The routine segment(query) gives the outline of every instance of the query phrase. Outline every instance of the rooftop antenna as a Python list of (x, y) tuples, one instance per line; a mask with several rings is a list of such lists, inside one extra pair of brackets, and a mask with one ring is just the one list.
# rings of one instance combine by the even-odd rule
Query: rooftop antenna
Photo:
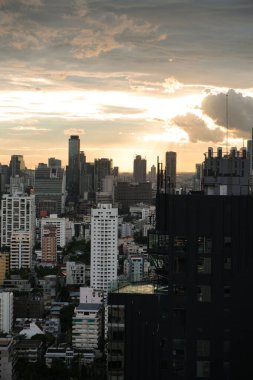
[(228, 92), (226, 95), (226, 146), (227, 156), (228, 154)]

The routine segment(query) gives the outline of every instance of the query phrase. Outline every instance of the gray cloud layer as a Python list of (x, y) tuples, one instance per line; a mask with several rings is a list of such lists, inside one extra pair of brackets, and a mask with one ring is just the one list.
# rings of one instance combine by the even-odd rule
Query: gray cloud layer
[[(253, 127), (253, 98), (248, 96), (244, 96), (240, 93), (233, 90), (229, 90), (227, 94), (221, 93), (215, 95), (209, 94), (203, 101), (202, 106), (202, 110), (210, 117), (214, 120), (216, 124), (225, 127), (227, 126), (227, 114), (226, 109), (228, 109), (228, 123), (229, 130), (233, 133), (234, 137), (249, 137), (251, 128)], [(228, 108), (226, 106), (226, 101), (227, 99)]]
[(202, 119), (191, 113), (187, 113), (186, 115), (178, 116), (173, 119), (173, 122), (187, 133), (190, 141), (194, 143), (199, 142), (214, 142), (212, 143), (222, 142), (224, 137), (224, 133), (218, 128), (211, 130)]
[[(3, 87), (15, 86), (6, 73), (12, 74), (11, 68), (21, 77), (28, 77), (32, 75), (54, 78), (50, 86), (87, 86), (79, 72), (86, 72), (87, 82), (89, 73), (129, 73), (120, 77), (121, 88), (129, 88), (132, 76), (139, 72), (141, 79), (163, 82), (166, 77), (174, 77), (181, 82), (234, 87), (247, 87), (249, 83), (248, 79), (252, 73), (253, 52), (253, 25), (252, 21), (253, 11), (253, 3), (245, 0), (204, 0), (200, 1), (190, 0), (158, 0), (140, 1), (130, 0), (126, 1), (112, 0), (1, 0), (0, 5), (0, 43), (2, 68), (0, 72), (4, 77)], [(64, 79), (58, 80), (63, 72)], [(114, 87), (114, 80), (109, 85)], [(116, 80), (115, 85), (120, 85)], [(106, 87), (106, 83), (100, 83)]]

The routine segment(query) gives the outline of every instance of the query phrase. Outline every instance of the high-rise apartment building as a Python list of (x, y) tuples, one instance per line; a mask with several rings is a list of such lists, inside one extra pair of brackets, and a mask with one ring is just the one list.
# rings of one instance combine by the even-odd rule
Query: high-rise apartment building
[(170, 151), (168, 152), (166, 152), (165, 159), (165, 170), (166, 174), (165, 178), (166, 186), (166, 192), (170, 193), (174, 193), (175, 192), (176, 184), (176, 164), (177, 156), (176, 152)]
[(60, 214), (64, 212), (65, 201), (66, 197), (66, 182), (64, 169), (56, 166), (54, 167), (49, 167), (41, 162), (35, 170), (35, 187), (34, 187), (36, 206), (36, 213), (38, 218), (44, 215), (55, 214)]
[(11, 270), (25, 268), (30, 269), (32, 264), (32, 257), (33, 241), (32, 236), (30, 232), (22, 231), (15, 231), (11, 234), (10, 255), (10, 268)]
[(112, 208), (112, 204), (99, 204), (97, 208), (91, 210), (91, 287), (97, 290), (108, 290), (112, 281), (117, 279), (117, 264), (118, 242), (118, 208)]
[(13, 293), (11, 292), (5, 292), (1, 291), (0, 294), (0, 332), (3, 333), (9, 333), (12, 331), (13, 321)]
[(11, 243), (11, 237), (13, 232), (19, 231), (23, 231), (31, 234), (31, 241), (32, 245), (34, 244), (35, 226), (35, 199), (34, 195), (29, 195), (31, 196), (16, 193), (16, 194), (12, 196), (4, 194), (2, 199), (1, 206), (1, 245), (10, 247)]
[(57, 261), (57, 227), (53, 224), (44, 224), (42, 227), (41, 244), (42, 256), (42, 260), (43, 262), (52, 263), (56, 263)]
[(140, 156), (142, 155), (137, 155), (134, 160), (133, 175), (134, 182), (141, 183), (146, 182), (146, 167), (147, 161)]
[(79, 198), (80, 188), (80, 141), (79, 136), (73, 135), (69, 137), (69, 153), (67, 171), (67, 183), (68, 201), (75, 202), (77, 202)]
[[(68, 218), (61, 218), (59, 217), (55, 214), (51, 214), (49, 217), (41, 219), (41, 236), (43, 236), (43, 228), (48, 225), (57, 227), (56, 228), (56, 233), (57, 245), (63, 248), (69, 240), (69, 230), (72, 230), (72, 225)], [(72, 231), (71, 233), (71, 239), (72, 237)]]

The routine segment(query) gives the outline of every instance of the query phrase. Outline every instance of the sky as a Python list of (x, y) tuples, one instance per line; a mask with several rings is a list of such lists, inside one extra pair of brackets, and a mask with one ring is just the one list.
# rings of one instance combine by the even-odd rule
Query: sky
[(76, 134), (80, 136), (81, 146), (89, 162), (102, 157), (112, 158), (114, 166), (119, 166), (120, 171), (132, 171), (134, 156), (139, 154), (146, 158), (148, 169), (159, 160), (164, 163), (165, 151), (177, 151), (177, 171), (193, 172), (197, 162), (202, 162), (208, 147), (242, 147), (250, 137), (253, 120), (253, 0), (0, 0), (0, 163), (9, 163), (11, 154), (23, 154), (27, 168), (33, 168), (40, 162), (47, 162), (48, 157), (57, 157), (67, 164), (69, 135)]

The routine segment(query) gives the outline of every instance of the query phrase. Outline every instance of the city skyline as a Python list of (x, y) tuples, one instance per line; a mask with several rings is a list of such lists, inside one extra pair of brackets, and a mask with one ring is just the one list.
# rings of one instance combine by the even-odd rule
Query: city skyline
[[(226, 125), (230, 126), (228, 146), (243, 146), (243, 140), (250, 139), (253, 116), (252, 55), (252, 21), (253, 6), (248, 0), (206, 0), (199, 3), (192, 0), (174, 1), (170, 0), (124, 1), (40, 0), (0, 0), (0, 18), (1, 74), (0, 90), (1, 112), (0, 127), (2, 144), (0, 158), (2, 164), (9, 164), (11, 154), (23, 154), (27, 168), (33, 168), (40, 162), (47, 162), (47, 157), (56, 157), (62, 160), (63, 165), (67, 165), (68, 139), (71, 135), (79, 135), (81, 142), (80, 150), (85, 151), (89, 163), (97, 158), (108, 157), (123, 171), (132, 171), (132, 165), (135, 154), (147, 158), (147, 168), (156, 163), (157, 155), (164, 162), (165, 151), (177, 151), (178, 172), (194, 172), (196, 162), (201, 162), (208, 146), (221, 146), (226, 149)], [(228, 100), (228, 120), (226, 116), (226, 100)]]

